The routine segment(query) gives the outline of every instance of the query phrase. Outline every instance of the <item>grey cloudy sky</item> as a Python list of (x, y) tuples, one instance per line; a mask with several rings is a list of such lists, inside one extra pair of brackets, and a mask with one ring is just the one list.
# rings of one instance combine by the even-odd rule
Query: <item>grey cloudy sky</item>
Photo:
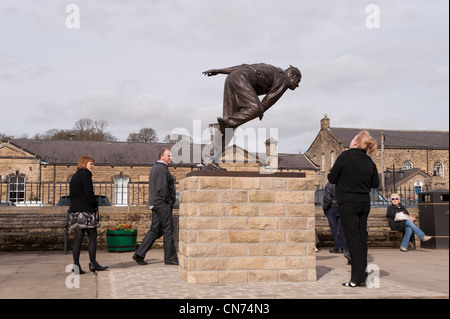
[[(129, 133), (148, 127), (155, 129), (161, 139), (175, 128), (183, 128), (193, 134), (199, 122), (203, 131), (222, 114), (222, 99), (225, 76), (205, 77), (201, 72), (211, 68), (227, 67), (244, 63), (268, 63), (285, 69), (292, 64), (302, 70), (303, 78), (297, 90), (287, 92), (265, 115), (261, 122), (257, 118), (241, 128), (269, 129), (278, 128), (279, 152), (305, 152), (319, 131), (321, 119), (326, 113), (335, 127), (422, 130), (449, 130), (448, 92), (449, 80), (449, 4), (447, 0), (399, 0), (395, 1), (269, 0), (78, 0), (60, 1), (2, 0), (0, 4), (0, 133), (20, 137), (26, 134), (30, 137), (51, 129), (71, 129), (78, 119), (108, 120), (108, 130), (120, 140), (125, 140)], [(79, 28), (73, 28), (75, 20), (70, 4), (75, 4), (79, 9)], [(378, 21), (370, 7), (374, 3), (379, 10)]]

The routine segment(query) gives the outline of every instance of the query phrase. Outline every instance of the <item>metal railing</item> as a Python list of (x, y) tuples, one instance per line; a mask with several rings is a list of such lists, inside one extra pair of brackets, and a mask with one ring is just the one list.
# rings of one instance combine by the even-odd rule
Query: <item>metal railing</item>
[[(376, 189), (372, 189), (370, 196), (371, 202), (371, 207), (386, 207), (391, 204), (390, 198), (391, 194), (396, 193), (400, 195), (401, 199), (401, 203), (406, 207), (414, 207), (418, 205), (418, 195), (415, 188), (407, 187), (398, 187), (394, 188), (385, 188), (385, 197)], [(320, 188), (315, 190), (315, 206), (321, 206), (323, 202), (323, 192), (324, 188)]]
[[(40, 182), (25, 182), (18, 188), (14, 190), (8, 182), (0, 182), (0, 203), (12, 202), (18, 205), (43, 206), (60, 206), (59, 202), (69, 195), (69, 182)], [(148, 204), (149, 195), (148, 182), (128, 182), (126, 185), (122, 184), (115, 184), (111, 182), (94, 182), (94, 193), (97, 195), (105, 196), (113, 206), (144, 206)], [(401, 202), (404, 206), (411, 207), (418, 205), (418, 195), (414, 188), (402, 187), (397, 187), (394, 192), (393, 188), (385, 188), (385, 198), (381, 193), (372, 188), (371, 197), (371, 206), (376, 207), (387, 207), (390, 203), (390, 195), (393, 193), (399, 193), (401, 197)], [(315, 206), (322, 205), (323, 195), (323, 188), (315, 189)]]
[[(12, 203), (17, 206), (21, 205), (28, 206), (60, 206), (69, 195), (69, 182), (26, 182), (19, 185), (6, 182), (0, 182), (0, 203), (4, 204)], [(94, 191), (95, 195), (100, 195), (108, 198), (111, 205), (118, 206), (142, 206), (147, 205), (149, 195), (148, 182), (129, 182), (126, 184), (115, 184), (111, 182), (94, 182)]]

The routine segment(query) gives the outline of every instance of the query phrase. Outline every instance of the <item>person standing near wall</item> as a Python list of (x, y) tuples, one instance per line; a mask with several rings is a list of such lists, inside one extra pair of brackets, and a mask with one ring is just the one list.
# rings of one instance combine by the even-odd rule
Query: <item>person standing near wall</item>
[(164, 236), (163, 242), (164, 248), (164, 261), (166, 265), (178, 265), (178, 258), (173, 233), (173, 218), (172, 214), (173, 206), (176, 200), (175, 182), (173, 177), (169, 172), (168, 167), (172, 162), (172, 155), (170, 149), (162, 149), (159, 155), (159, 159), (151, 169), (149, 186), (150, 190), (150, 199), (149, 204), (152, 211), (152, 222), (150, 230), (147, 233), (142, 242), (132, 257), (138, 264), (143, 265), (147, 264), (144, 259), (146, 254), (151, 248), (156, 239)]
[(93, 190), (92, 173), (94, 166), (94, 158), (87, 156), (81, 156), (77, 164), (78, 168), (76, 172), (72, 177), (70, 181), (70, 205), (69, 210), (70, 228), (73, 229), (75, 234), (73, 242), (73, 252), (74, 272), (81, 274), (85, 273), (81, 268), (79, 260), (83, 238), (86, 232), (89, 240), (88, 246), (89, 260), (90, 258), (89, 269), (93, 272), (106, 270), (109, 267), (99, 265), (96, 260), (97, 238), (97, 228), (99, 220), (97, 215), (98, 211), (98, 202)]
[(366, 268), (367, 264), (367, 220), (370, 210), (370, 194), (371, 188), (379, 188), (379, 180), (377, 167), (368, 154), (375, 152), (377, 147), (377, 142), (373, 139), (368, 131), (363, 130), (356, 135), (351, 142), (348, 150), (344, 151), (337, 159), (328, 175), (328, 179), (330, 183), (336, 184), (336, 196), (338, 203), (341, 220), (345, 236), (351, 259), (351, 280), (342, 285), (349, 287), (365, 286), (365, 282), (367, 278)]
[(327, 183), (324, 189), (323, 198), (322, 208), (328, 220), (334, 243), (334, 248), (328, 251), (331, 253), (346, 253), (347, 248), (345, 238), (343, 231), (339, 212), (338, 203), (335, 197), (335, 184)]

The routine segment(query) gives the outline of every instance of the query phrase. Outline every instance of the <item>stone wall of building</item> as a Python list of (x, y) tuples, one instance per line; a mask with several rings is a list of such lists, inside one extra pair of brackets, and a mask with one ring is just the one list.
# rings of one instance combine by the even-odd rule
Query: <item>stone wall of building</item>
[[(404, 162), (408, 161), (412, 163), (412, 168), (419, 168), (429, 175), (433, 176), (433, 170), (435, 162), (441, 162), (444, 167), (444, 176), (449, 176), (449, 155), (448, 150), (431, 150), (411, 148), (406, 148), (402, 149), (396, 148), (385, 148), (384, 153), (384, 170), (388, 169), (392, 170), (393, 165), (398, 170), (403, 167)], [(323, 187), (327, 182), (327, 175), (333, 164), (335, 159), (346, 149), (343, 145), (339, 144), (333, 136), (325, 130), (321, 130), (315, 140), (306, 154), (313, 162), (321, 168), (318, 172), (318, 182), (317, 187)], [(371, 156), (381, 174), (382, 168), (382, 160), (381, 149), (377, 149), (376, 153)], [(425, 185), (428, 181), (421, 178), (410, 182), (413, 188), (415, 181), (422, 181)], [(446, 182), (443, 188), (449, 189), (448, 177)], [(409, 184), (403, 186), (409, 186)]]

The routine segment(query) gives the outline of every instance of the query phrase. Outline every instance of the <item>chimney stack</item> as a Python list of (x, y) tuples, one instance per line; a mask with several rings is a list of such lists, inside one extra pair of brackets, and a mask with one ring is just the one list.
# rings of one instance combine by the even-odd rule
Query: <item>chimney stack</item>
[(324, 114), (324, 118), (322, 119), (321, 120), (321, 127), (322, 131), (324, 129), (329, 129), (330, 125), (330, 120), (327, 116), (327, 114)]
[(271, 137), (270, 138), (266, 140), (266, 166), (267, 166), (271, 169), (278, 169), (278, 148), (277, 146), (279, 141)]

